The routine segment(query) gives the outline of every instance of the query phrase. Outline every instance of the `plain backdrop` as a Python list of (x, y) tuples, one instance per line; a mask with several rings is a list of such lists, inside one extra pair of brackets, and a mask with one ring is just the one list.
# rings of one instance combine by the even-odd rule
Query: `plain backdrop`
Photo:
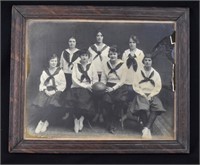
[[(41, 21), (32, 21), (28, 24), (27, 29), (27, 50), (29, 57), (29, 61), (27, 82), (27, 86), (28, 98), (32, 99), (38, 91), (39, 82), (39, 78), (41, 74), (43, 69), (48, 66), (47, 57), (55, 53), (60, 58), (61, 53), (64, 49), (68, 48), (68, 41), (71, 36), (75, 36), (77, 43), (77, 48), (82, 49), (86, 49), (90, 46), (96, 42), (96, 35), (98, 31), (102, 31), (104, 38), (104, 43), (110, 46), (113, 45), (117, 45), (121, 56), (124, 51), (129, 48), (129, 37), (132, 35), (136, 35), (139, 41), (138, 48), (144, 51), (144, 53), (149, 53), (157, 43), (161, 41), (165, 37), (171, 35), (174, 30), (174, 23), (167, 23), (157, 22), (153, 23), (149, 22), (133, 23), (117, 22), (113, 23), (109, 22), (95, 22), (90, 19), (90, 22), (66, 21), (68, 20), (60, 21), (45, 21), (39, 20)], [(172, 66), (166, 57), (162, 53), (157, 61), (153, 65), (161, 75), (162, 80), (164, 84), (169, 86), (171, 78)]]

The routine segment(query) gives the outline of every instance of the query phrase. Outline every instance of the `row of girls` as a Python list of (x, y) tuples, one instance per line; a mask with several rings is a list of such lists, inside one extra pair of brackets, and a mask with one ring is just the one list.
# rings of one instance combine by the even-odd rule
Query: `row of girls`
[[(130, 36), (129, 41), (129, 49), (125, 50), (122, 56), (122, 59), (119, 59), (119, 53), (116, 46), (112, 46), (110, 47), (103, 43), (103, 34), (99, 31), (96, 36), (96, 43), (87, 50), (80, 50), (76, 48), (76, 40), (73, 36), (68, 40), (69, 48), (63, 51), (60, 58), (60, 68), (58, 65), (58, 57), (54, 54), (49, 60), (49, 68), (43, 71), (40, 78), (39, 92), (33, 104), (39, 108), (41, 113), (41, 117), (35, 129), (35, 133), (45, 132), (50, 124), (49, 118), (53, 116), (53, 113), (56, 113), (56, 108), (63, 107), (66, 111), (66, 119), (69, 113), (74, 116), (74, 131), (77, 133), (83, 129), (85, 118), (90, 118), (91, 115), (93, 122), (100, 121), (106, 123), (106, 127), (110, 133), (115, 133), (117, 128), (117, 122), (119, 122), (119, 116), (123, 120), (127, 118), (130, 114), (138, 116), (142, 124), (142, 138), (152, 138), (151, 133), (151, 128), (157, 116), (164, 112), (165, 110), (160, 100), (156, 95), (160, 92), (162, 84), (159, 73), (152, 67), (152, 59), (149, 54), (144, 55), (143, 51), (136, 47), (138, 40), (136, 36)], [(92, 85), (99, 81), (107, 85), (105, 94), (97, 96), (92, 93)], [(121, 111), (126, 114), (121, 117)]]

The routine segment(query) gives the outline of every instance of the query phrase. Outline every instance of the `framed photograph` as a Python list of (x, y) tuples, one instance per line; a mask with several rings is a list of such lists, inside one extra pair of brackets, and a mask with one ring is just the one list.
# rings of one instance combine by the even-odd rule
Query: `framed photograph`
[(190, 111), (190, 92), (189, 85), (190, 81), (189, 60), (189, 8), (169, 8), (110, 6), (24, 6), (13, 6), (12, 11), (11, 65), (10, 90), (10, 106), (9, 149), (10, 153), (189, 153), (190, 127), (189, 123)]

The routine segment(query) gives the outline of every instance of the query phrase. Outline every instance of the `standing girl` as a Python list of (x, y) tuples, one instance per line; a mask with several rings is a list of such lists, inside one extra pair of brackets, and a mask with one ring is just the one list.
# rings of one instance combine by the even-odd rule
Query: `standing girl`
[[(71, 87), (72, 83), (72, 69), (75, 63), (79, 61), (80, 60), (79, 55), (80, 51), (77, 47), (76, 49), (76, 39), (74, 37), (70, 37), (68, 43), (68, 48), (62, 51), (61, 57), (60, 60), (60, 66), (63, 70), (65, 74), (65, 76), (67, 83), (67, 87), (63, 93), (62, 96), (61, 104), (63, 105), (65, 100), (64, 98), (66, 97), (67, 93)], [(66, 112), (62, 119), (64, 119), (64, 120), (68, 118), (69, 114), (70, 113)]]
[(71, 86), (72, 82), (71, 73), (72, 75), (72, 70), (74, 63), (78, 62), (80, 60), (79, 55), (80, 51), (77, 47), (76, 49), (76, 39), (74, 37), (70, 37), (68, 42), (69, 48), (68, 48), (64, 50), (63, 51), (61, 55), (60, 62), (60, 66), (63, 70), (64, 71), (67, 82), (67, 88), (65, 89), (69, 89)]
[[(122, 56), (122, 60), (125, 62), (127, 69), (127, 75), (130, 75), (126, 77), (125, 85), (126, 85), (128, 92), (128, 104), (126, 109), (128, 109), (128, 105), (129, 107), (136, 94), (135, 91), (135, 89), (133, 89), (132, 84), (134, 83), (134, 79), (137, 71), (141, 69), (144, 65), (142, 62), (144, 55), (143, 51), (137, 48), (137, 45), (139, 42), (136, 36), (135, 35), (131, 35), (129, 39), (129, 49), (125, 50)], [(121, 120), (122, 124), (123, 122), (128, 116), (132, 118), (132, 114), (131, 116), (129, 112), (124, 112), (125, 114), (122, 118)]]
[[(99, 77), (99, 81), (101, 81), (101, 77), (103, 70), (102, 71), (103, 63), (105, 63), (109, 60), (108, 55), (109, 49), (110, 47), (106, 45), (103, 41), (104, 37), (102, 33), (102, 32), (98, 31), (96, 37), (96, 43), (89, 47), (88, 51), (90, 52), (91, 56), (91, 60), (94, 65), (95, 66)], [(94, 118), (93, 119), (94, 122), (98, 121), (102, 122), (104, 121), (103, 116), (103, 110), (101, 104), (102, 104), (101, 99), (101, 97), (95, 97), (95, 106), (96, 114)]]

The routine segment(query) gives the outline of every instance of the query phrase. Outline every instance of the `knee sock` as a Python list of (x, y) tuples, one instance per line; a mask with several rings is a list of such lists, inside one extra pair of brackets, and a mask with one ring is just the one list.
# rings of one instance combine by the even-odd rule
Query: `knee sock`
[(114, 113), (113, 115), (113, 109), (112, 104), (107, 103), (106, 105), (106, 103), (104, 104), (106, 112), (104, 113), (106, 113), (105, 118), (108, 128), (109, 127), (112, 125), (113, 121), (113, 117)]
[(150, 115), (148, 121), (146, 125), (147, 128), (151, 129), (152, 126), (155, 120), (158, 115), (158, 113), (156, 112), (150, 112)]
[(50, 115), (50, 111), (52, 111), (48, 108), (50, 107), (45, 107), (42, 111), (41, 118), (40, 118), (42, 122), (46, 121), (49, 117)]
[(76, 117), (78, 120), (81, 116), (81, 109), (78, 108), (74, 109), (73, 113), (74, 112), (73, 114), (75, 119)]
[(146, 126), (148, 120), (147, 116), (147, 112), (144, 110), (140, 110), (139, 112), (139, 116), (141, 120), (142, 121), (144, 126)]

